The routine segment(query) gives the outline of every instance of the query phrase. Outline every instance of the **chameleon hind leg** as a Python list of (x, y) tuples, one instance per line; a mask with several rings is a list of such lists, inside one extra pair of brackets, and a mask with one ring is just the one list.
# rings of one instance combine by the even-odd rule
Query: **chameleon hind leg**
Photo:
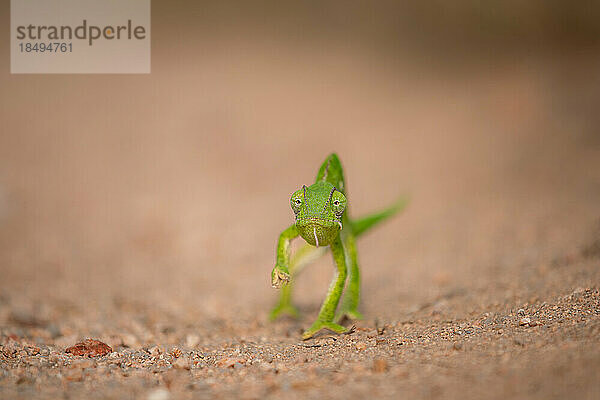
[(388, 219), (404, 209), (408, 203), (408, 198), (402, 197), (393, 204), (382, 210), (351, 220), (350, 224), (352, 227), (352, 233), (357, 237), (361, 236), (365, 232), (369, 230), (376, 225)]
[(355, 239), (378, 224), (388, 219), (400, 211), (404, 209), (408, 202), (407, 198), (401, 198), (395, 203), (385, 209), (362, 217), (351, 221), (350, 223), (352, 227), (351, 231), (346, 234), (344, 238), (344, 245), (347, 253), (347, 257), (349, 265), (349, 282), (339, 311), (336, 316), (336, 322), (340, 322), (345, 318), (352, 320), (358, 320), (363, 319), (363, 315), (358, 311), (358, 307), (360, 300), (360, 272), (358, 264), (357, 252)]
[(322, 305), (316, 321), (312, 325), (309, 329), (304, 332), (302, 336), (304, 340), (311, 338), (322, 329), (327, 329), (336, 333), (346, 333), (352, 330), (333, 322), (335, 311), (338, 305), (341, 296), (344, 289), (347, 273), (344, 247), (341, 240), (340, 235), (334, 241), (330, 246), (332, 251), (335, 264), (337, 268), (337, 273), (330, 285), (327, 296)]
[(305, 267), (326, 253), (328, 247), (321, 247), (317, 248), (308, 244), (304, 244), (301, 248), (296, 251), (292, 256), (289, 265), (290, 280), (288, 284), (284, 286), (280, 289), (280, 294), (278, 302), (269, 313), (269, 319), (272, 321), (284, 315), (290, 316), (293, 318), (299, 318), (299, 312), (296, 306), (291, 301), (292, 296), (293, 284), (296, 278)]
[(355, 239), (353, 233), (348, 233), (344, 239), (344, 245), (347, 255), (347, 260), (349, 264), (349, 280), (340, 309), (335, 317), (336, 322), (340, 322), (345, 318), (353, 320), (358, 320), (363, 319), (363, 315), (358, 311), (358, 307), (360, 298), (360, 273), (357, 258), (357, 253)]

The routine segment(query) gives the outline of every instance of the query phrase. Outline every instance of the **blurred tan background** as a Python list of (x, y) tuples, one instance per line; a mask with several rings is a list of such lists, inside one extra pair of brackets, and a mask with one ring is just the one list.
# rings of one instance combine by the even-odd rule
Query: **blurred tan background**
[[(22, 318), (51, 319), (73, 310), (96, 329), (81, 323), (81, 332), (93, 332), (111, 323), (101, 319), (129, 301), (167, 311), (187, 321), (234, 317), (263, 320), (277, 293), (268, 285), (278, 233), (293, 220), (287, 197), (299, 186), (311, 182), (322, 159), (333, 150), (340, 155), (347, 174), (351, 212), (355, 216), (386, 205), (405, 193), (413, 199), (406, 212), (359, 242), (366, 316), (397, 318), (450, 290), (468, 290), (467, 302), (451, 311), (460, 316), (495, 303), (543, 295), (557, 285), (597, 285), (597, 276), (572, 274), (525, 288), (534, 271), (579, 251), (594, 237), (600, 216), (600, 52), (600, 5), (592, 2), (446, 2), (436, 1), (407, 6), (385, 1), (375, 8), (368, 2), (311, 2), (298, 5), (264, 2), (250, 4), (156, 1), (152, 5), (152, 73), (148, 75), (10, 75), (9, 70), (8, 28), (2, 32), (0, 70), (0, 290), (3, 324)], [(299, 281), (298, 302), (307, 313), (317, 310), (332, 272), (329, 258), (312, 267)], [(8, 1), (2, 5), (3, 22), (9, 26)], [(78, 322), (65, 319), (59, 327)]]

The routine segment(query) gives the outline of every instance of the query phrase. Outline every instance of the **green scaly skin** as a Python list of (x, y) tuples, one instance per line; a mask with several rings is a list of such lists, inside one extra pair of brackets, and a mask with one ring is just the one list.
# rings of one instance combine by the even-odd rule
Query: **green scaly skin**
[[(359, 236), (403, 209), (407, 203), (406, 199), (402, 199), (386, 209), (352, 221), (348, 215), (344, 176), (341, 164), (336, 154), (330, 154), (320, 168), (315, 183), (308, 187), (304, 186), (293, 194), (290, 201), (296, 222), (282, 232), (277, 245), (276, 264), (271, 273), (272, 287), (281, 288), (280, 300), (270, 314), (271, 321), (285, 314), (296, 317), (300, 314), (291, 301), (292, 286), (289, 277), (295, 278), (304, 267), (327, 252), (327, 245), (331, 250), (337, 269), (337, 273), (330, 285), (328, 292), (315, 322), (302, 336), (306, 341), (324, 328), (337, 333), (348, 333), (353, 329), (337, 324), (345, 318), (353, 320), (362, 319), (362, 315), (358, 310), (360, 295), (360, 277), (355, 240)], [(290, 258), (290, 242), (299, 236), (308, 242)], [(337, 314), (336, 310), (345, 287), (347, 274), (349, 280), (344, 298)]]

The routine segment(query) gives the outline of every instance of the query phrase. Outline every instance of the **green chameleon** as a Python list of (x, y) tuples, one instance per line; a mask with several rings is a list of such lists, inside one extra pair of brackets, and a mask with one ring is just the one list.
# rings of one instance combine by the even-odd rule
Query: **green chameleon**
[[(348, 216), (345, 180), (342, 167), (337, 155), (333, 152), (326, 159), (319, 169), (315, 183), (308, 187), (304, 185), (291, 195), (291, 207), (295, 215), (295, 222), (280, 234), (276, 251), (276, 264), (271, 273), (271, 281), (273, 288), (282, 288), (279, 301), (269, 315), (272, 321), (284, 313), (296, 318), (299, 312), (291, 302), (291, 289), (290, 276), (294, 277), (308, 264), (325, 253), (330, 246), (337, 269), (337, 273), (330, 285), (327, 295), (322, 305), (316, 321), (301, 335), (306, 341), (324, 328), (337, 333), (349, 333), (352, 329), (338, 324), (345, 318), (354, 319), (363, 319), (358, 309), (360, 290), (360, 278), (355, 239), (375, 225), (402, 210), (407, 203), (406, 199), (401, 199), (390, 207), (381, 211), (352, 221)], [(290, 242), (300, 235), (307, 243), (296, 252), (290, 260)], [(345, 287), (346, 277), (350, 274), (348, 288), (337, 316), (336, 310)]]

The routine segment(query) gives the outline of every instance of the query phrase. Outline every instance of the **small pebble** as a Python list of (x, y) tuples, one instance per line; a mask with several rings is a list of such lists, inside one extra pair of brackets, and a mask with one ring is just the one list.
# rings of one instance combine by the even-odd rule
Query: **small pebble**
[(358, 351), (360, 351), (365, 350), (367, 346), (366, 343), (362, 342), (357, 342), (355, 346)]
[(224, 358), (216, 362), (218, 367), (225, 368), (230, 368), (235, 367), (236, 363), (240, 364), (245, 363), (245, 360), (238, 358)]
[(80, 342), (71, 347), (70, 347), (65, 350), (66, 353), (70, 353), (77, 356), (89, 356), (87, 357), (103, 356), (112, 352), (112, 348), (106, 344), (98, 340), (92, 339), (86, 339), (82, 342)]
[(124, 346), (131, 348), (135, 348), (139, 346), (139, 342), (137, 338), (134, 335), (127, 333), (121, 335), (121, 341)]
[(157, 357), (164, 352), (162, 350), (159, 346), (153, 346), (153, 347), (149, 349), (150, 354), (154, 357)]
[(168, 390), (161, 388), (153, 390), (152, 391), (148, 393), (147, 400), (167, 400), (170, 398), (170, 394)]
[(200, 341), (200, 337), (198, 335), (192, 334), (190, 334), (186, 336), (186, 346), (190, 348), (194, 348)]
[(382, 373), (387, 371), (388, 369), (388, 365), (385, 359), (379, 358), (378, 358), (374, 360), (373, 365), (373, 371), (376, 373)]
[(176, 359), (172, 364), (174, 368), (179, 369), (190, 369), (189, 364), (189, 363), (185, 357), (181, 357), (181, 358)]
[(521, 326), (529, 325), (531, 321), (531, 319), (527, 317), (525, 317), (520, 319), (519, 324)]
[(173, 348), (170, 353), (173, 357), (178, 358), (182, 356), (182, 351), (177, 348)]

